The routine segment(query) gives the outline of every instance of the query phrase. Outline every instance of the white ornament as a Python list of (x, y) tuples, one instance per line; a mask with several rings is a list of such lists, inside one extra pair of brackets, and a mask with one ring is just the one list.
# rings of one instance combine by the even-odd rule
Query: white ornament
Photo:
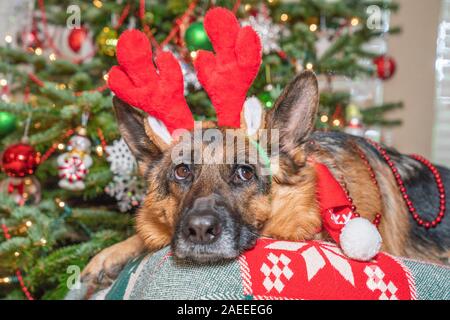
[(107, 160), (111, 164), (110, 168), (113, 174), (118, 175), (129, 175), (135, 170), (136, 166), (136, 161), (129, 148), (125, 141), (122, 139), (113, 142), (113, 145), (108, 146), (105, 148), (108, 155)]
[(263, 49), (263, 54), (268, 54), (272, 52), (276, 52), (281, 50), (279, 44), (280, 36), (283, 30), (281, 26), (273, 23), (272, 19), (266, 14), (260, 12), (255, 16), (251, 16), (246, 19), (241, 21), (242, 26), (251, 26), (257, 33), (260, 37)]
[(369, 220), (359, 217), (361, 218), (354, 218), (347, 223), (342, 230), (340, 237), (340, 244), (343, 251), (347, 256), (353, 259), (363, 261), (369, 261), (379, 252), (382, 242), (382, 238), (375, 225), (373, 225)]
[(328, 50), (335, 42), (336, 41), (336, 37), (334, 37), (334, 32), (329, 30), (323, 30), (318, 33), (318, 39), (315, 43), (315, 45), (316, 55), (317, 59), (321, 59), (323, 56)]
[(195, 91), (196, 90), (200, 90), (201, 89), (201, 85), (199, 81), (198, 80), (195, 70), (187, 63), (181, 59), (179, 59), (184, 81), (184, 88), (185, 96), (188, 92), (189, 87), (193, 87)]
[(316, 51), (316, 57), (319, 59), (323, 56), (326, 51), (330, 48), (331, 44), (331, 43), (330, 39), (326, 36), (322, 36), (316, 41), (315, 45)]
[(139, 206), (145, 195), (145, 185), (141, 179), (136, 175), (137, 163), (126, 142), (122, 139), (114, 141), (112, 145), (105, 148), (108, 155), (107, 159), (111, 166), (111, 171), (114, 175), (113, 180), (105, 189), (106, 193), (117, 200), (118, 205), (120, 212), (125, 212), (135, 207)]
[(57, 159), (60, 180), (58, 185), (63, 189), (76, 191), (85, 190), (85, 185), (84, 180), (88, 174), (89, 170), (93, 163), (92, 157), (89, 155), (91, 146), (89, 139), (81, 135), (75, 135), (69, 140), (68, 147), (69, 152), (60, 155)]
[(74, 135), (69, 141), (68, 146), (68, 150), (71, 151), (77, 151), (87, 153), (89, 153), (91, 147), (91, 143), (87, 137), (80, 135)]
[(116, 199), (120, 211), (125, 212), (135, 207), (139, 206), (143, 199), (145, 194), (145, 187), (141, 180), (136, 176), (121, 176), (117, 175), (113, 177), (113, 181), (107, 186), (105, 190), (107, 194)]

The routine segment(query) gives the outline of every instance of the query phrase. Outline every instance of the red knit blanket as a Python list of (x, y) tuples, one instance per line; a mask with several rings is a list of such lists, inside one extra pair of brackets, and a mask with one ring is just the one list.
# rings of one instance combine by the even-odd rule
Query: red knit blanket
[(408, 269), (399, 261), (387, 254), (379, 253), (375, 258), (368, 262), (361, 262), (348, 259), (336, 245), (331, 243), (314, 241), (308, 242), (291, 242), (268, 239), (260, 239), (255, 248), (244, 253), (239, 259), (243, 281), (244, 293), (258, 299), (373, 299), (408, 300), (416, 298), (414, 281)]

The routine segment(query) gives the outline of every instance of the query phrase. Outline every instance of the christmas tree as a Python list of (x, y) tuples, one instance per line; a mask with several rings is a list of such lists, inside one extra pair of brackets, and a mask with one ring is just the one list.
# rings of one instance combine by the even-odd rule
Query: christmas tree
[[(24, 299), (59, 299), (67, 293), (71, 266), (83, 267), (96, 252), (133, 234), (133, 212), (142, 198), (145, 186), (137, 175), (134, 159), (119, 134), (112, 110), (111, 94), (106, 84), (109, 69), (115, 64), (115, 48), (119, 34), (130, 27), (140, 29), (148, 36), (155, 50), (170, 50), (178, 58), (184, 75), (186, 96), (196, 119), (215, 119), (214, 110), (196, 78), (192, 63), (198, 49), (213, 50), (204, 29), (201, 18), (211, 5), (211, 1), (201, 0), (149, 0), (95, 1), (27, 0), (12, 4), (18, 28), (7, 32), (0, 50), (0, 149), (2, 153), (2, 172), (0, 176), (0, 297)], [(252, 1), (216, 0), (213, 5), (226, 7), (235, 11), (243, 25), (251, 25), (261, 36), (263, 47), (263, 64), (249, 94), (257, 97), (266, 108), (271, 108), (282, 89), (296, 73), (309, 68), (318, 74), (321, 84), (320, 112), (317, 124), (318, 130), (346, 130), (354, 134), (380, 134), (383, 127), (401, 124), (399, 120), (386, 120), (385, 112), (400, 107), (402, 103), (386, 103), (370, 94), (395, 73), (395, 62), (382, 47), (387, 36), (400, 30), (389, 26), (389, 15), (398, 9), (392, 1), (324, 0), (306, 0), (296, 1), (266, 0)]]

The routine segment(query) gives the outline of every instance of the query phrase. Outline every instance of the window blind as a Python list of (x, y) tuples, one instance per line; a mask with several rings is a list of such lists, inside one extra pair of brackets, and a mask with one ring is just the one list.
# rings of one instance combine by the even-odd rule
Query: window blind
[(450, 0), (442, 0), (442, 18), (439, 26), (437, 44), (436, 73), (436, 113), (433, 142), (433, 159), (436, 163), (448, 166), (450, 167)]

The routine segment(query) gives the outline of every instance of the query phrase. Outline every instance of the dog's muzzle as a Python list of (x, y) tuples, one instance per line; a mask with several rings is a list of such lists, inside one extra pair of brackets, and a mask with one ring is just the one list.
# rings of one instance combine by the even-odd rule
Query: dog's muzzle
[(222, 228), (218, 215), (212, 210), (208, 210), (204, 211), (201, 211), (190, 214), (183, 225), (182, 230), (183, 235), (186, 240), (196, 244), (209, 244), (217, 240), (220, 236)]
[(247, 227), (241, 223), (239, 215), (234, 212), (223, 198), (217, 194), (213, 194), (208, 196), (195, 199), (192, 204), (181, 216), (176, 229), (172, 243), (172, 248), (176, 257), (181, 258), (186, 258), (200, 262), (214, 261), (224, 259), (228, 259), (238, 257), (239, 253), (253, 245), (256, 235)]

